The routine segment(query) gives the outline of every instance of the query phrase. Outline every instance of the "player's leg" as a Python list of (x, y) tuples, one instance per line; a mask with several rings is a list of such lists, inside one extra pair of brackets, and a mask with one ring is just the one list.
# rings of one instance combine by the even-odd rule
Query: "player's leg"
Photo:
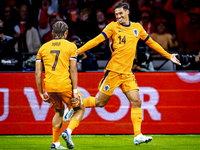
[(71, 135), (74, 129), (78, 127), (80, 122), (82, 119), (84, 115), (85, 109), (85, 108), (84, 104), (76, 108), (74, 108), (74, 112), (75, 111), (73, 116), (72, 117), (68, 126), (66, 130), (63, 131), (62, 136), (65, 141), (68, 148), (70, 149), (74, 149), (74, 147), (75, 147), (73, 142), (71, 138)]
[(65, 148), (60, 145), (59, 139), (60, 133), (61, 135), (62, 119), (64, 111), (64, 105), (63, 105), (61, 100), (58, 98), (56, 93), (48, 93), (50, 98), (50, 103), (51, 101), (52, 105), (51, 107), (55, 109), (55, 114), (52, 120), (52, 126), (53, 138), (53, 142), (51, 146), (51, 149), (67, 149)]
[[(99, 96), (97, 98), (95, 97), (89, 97), (85, 99), (83, 99), (83, 102), (87, 108), (94, 107), (102, 107), (106, 105), (111, 96), (105, 94), (101, 92), (99, 92)], [(74, 113), (74, 109), (72, 107), (72, 110), (71, 108), (69, 112), (69, 109), (65, 109), (64, 115), (63, 117), (63, 121), (65, 122), (69, 121), (72, 117)]]
[(136, 90), (133, 90), (126, 92), (125, 93), (131, 104), (131, 119), (133, 124), (134, 130), (134, 144), (137, 145), (141, 144), (142, 143), (147, 143), (151, 141), (152, 139), (152, 137), (148, 136), (144, 136), (141, 132), (142, 115), (141, 105), (141, 101), (139, 96), (139, 92), (136, 88)]
[(141, 102), (139, 95), (138, 89), (134, 89), (136, 90), (133, 90), (125, 92), (125, 94), (129, 100), (131, 104), (131, 119), (133, 124), (134, 130), (134, 135), (135, 137), (140, 134), (141, 134), (141, 129), (142, 117)]
[(98, 90), (99, 88), (99, 94), (97, 98), (95, 97), (89, 97), (83, 100), (84, 103), (86, 108), (91, 107), (104, 107), (106, 105), (110, 98), (115, 88), (119, 86), (120, 85), (120, 81), (119, 77), (120, 78), (118, 73), (112, 72), (107, 70), (104, 75), (104, 76), (100, 82), (99, 85)]
[(142, 114), (141, 106), (142, 102), (139, 95), (139, 89), (137, 83), (133, 74), (128, 74), (130, 75), (123, 75), (124, 82), (120, 86), (128, 99), (130, 101), (131, 105), (131, 119), (133, 124), (134, 132), (134, 144), (138, 145), (138, 144), (151, 141), (152, 139), (152, 137), (147, 137), (142, 135), (141, 132)]
[[(71, 119), (69, 124), (66, 130), (63, 131), (62, 136), (65, 141), (68, 148), (70, 149), (74, 149), (74, 145), (71, 138), (71, 135), (74, 129), (78, 127), (80, 122), (82, 119), (84, 115), (85, 111), (85, 106), (82, 101), (82, 96), (80, 92), (79, 94), (81, 98), (81, 105), (75, 108), (73, 108), (74, 112), (74, 114)], [(65, 98), (65, 101), (67, 105), (69, 110), (72, 108), (71, 103), (71, 98), (67, 100)]]

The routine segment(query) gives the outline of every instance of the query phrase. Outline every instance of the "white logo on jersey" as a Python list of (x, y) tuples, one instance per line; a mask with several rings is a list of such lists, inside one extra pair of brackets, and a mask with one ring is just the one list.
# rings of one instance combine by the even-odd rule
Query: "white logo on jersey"
[(104, 31), (107, 27), (107, 26), (103, 29)]
[(104, 90), (107, 91), (108, 91), (110, 87), (107, 85), (105, 85)]
[(133, 29), (133, 32), (135, 36), (138, 36), (138, 30), (137, 29)]

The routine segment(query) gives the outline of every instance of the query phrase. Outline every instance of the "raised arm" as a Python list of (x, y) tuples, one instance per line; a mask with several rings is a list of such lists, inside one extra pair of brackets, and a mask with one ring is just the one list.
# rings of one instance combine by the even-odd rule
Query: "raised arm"
[(100, 43), (104, 41), (105, 39), (104, 35), (102, 33), (100, 34), (93, 39), (89, 41), (84, 45), (80, 48), (78, 50), (78, 54), (82, 53), (96, 46)]

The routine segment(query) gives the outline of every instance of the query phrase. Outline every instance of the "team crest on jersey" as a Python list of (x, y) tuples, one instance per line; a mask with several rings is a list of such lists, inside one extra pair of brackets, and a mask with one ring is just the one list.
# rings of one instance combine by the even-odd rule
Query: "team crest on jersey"
[(104, 86), (104, 91), (108, 91), (110, 87), (107, 85)]
[(133, 32), (135, 36), (138, 36), (138, 30), (137, 29), (133, 29)]

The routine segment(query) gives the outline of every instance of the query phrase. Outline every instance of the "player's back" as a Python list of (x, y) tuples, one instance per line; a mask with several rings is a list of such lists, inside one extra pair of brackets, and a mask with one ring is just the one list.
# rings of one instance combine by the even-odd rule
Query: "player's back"
[(46, 90), (48, 92), (64, 92), (70, 90), (71, 90), (72, 85), (71, 84), (69, 69), (69, 64), (70, 58), (75, 58), (76, 60), (76, 53), (77, 47), (72, 43), (66, 40), (62, 39), (54, 39), (49, 42), (45, 43), (40, 49), (38, 53), (37, 57), (41, 57), (44, 64), (45, 70), (45, 77), (44, 81)]

